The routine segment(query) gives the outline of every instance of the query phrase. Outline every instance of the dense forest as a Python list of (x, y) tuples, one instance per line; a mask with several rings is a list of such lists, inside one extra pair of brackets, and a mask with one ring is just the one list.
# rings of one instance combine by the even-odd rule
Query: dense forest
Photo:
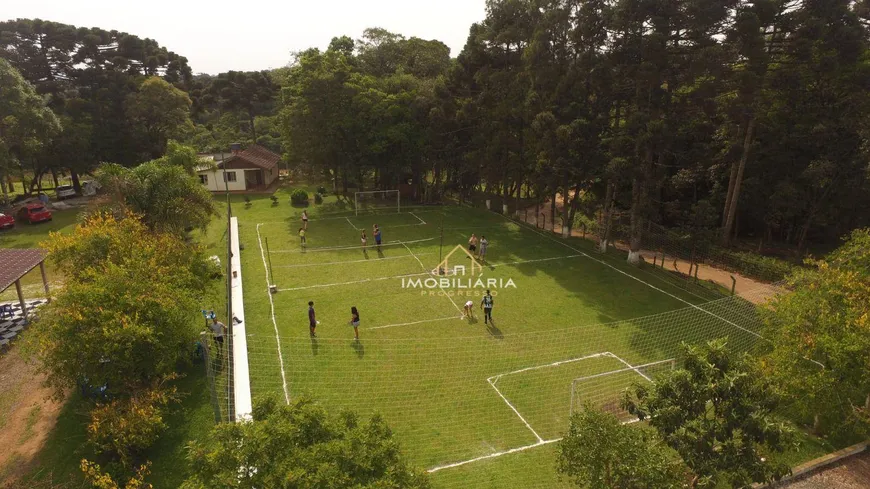
[(640, 250), (643, 225), (651, 221), (668, 227), (701, 230), (727, 246), (736, 236), (762, 243), (785, 243), (801, 251), (813, 243), (832, 243), (853, 228), (870, 225), (870, 174), (867, 121), (870, 114), (870, 1), (841, 0), (488, 0), (486, 18), (471, 26), (465, 48), (453, 58), (446, 44), (371, 28), (357, 40), (338, 35), (325, 50), (313, 48), (293, 54), (287, 67), (271, 71), (193, 75), (186, 59), (149, 40), (124, 33), (23, 19), (0, 23), (0, 53), (44, 99), (59, 121), (25, 137), (7, 129), (0, 155), (0, 170), (8, 174), (68, 172), (75, 178), (103, 161), (129, 165), (161, 156), (170, 138), (184, 141), (202, 151), (224, 151), (232, 142), (258, 143), (281, 153), (295, 174), (333, 182), (336, 188), (393, 188), (409, 181), (428, 196), (490, 194), (509, 202), (531, 199), (553, 204), (568, 196), (561, 220), (571, 225), (576, 213), (596, 213), (605, 224), (617, 213), (631, 222), (632, 250)]

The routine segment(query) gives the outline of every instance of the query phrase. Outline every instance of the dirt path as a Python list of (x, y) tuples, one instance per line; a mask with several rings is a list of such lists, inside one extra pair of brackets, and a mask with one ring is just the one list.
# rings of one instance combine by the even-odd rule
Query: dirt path
[[(710, 281), (718, 284), (730, 290), (733, 283), (730, 276), (736, 278), (735, 293), (742, 296), (755, 303), (760, 303), (765, 301), (774, 294), (774, 289), (763, 283), (735, 272), (731, 272), (703, 264), (699, 264), (697, 274), (699, 280)], [(562, 230), (560, 218), (563, 207), (563, 199), (559, 194), (556, 207), (557, 215), (555, 221), (551, 215), (551, 207), (549, 201), (541, 205), (537, 216), (535, 206), (527, 209), (529, 218), (526, 222), (538, 227), (545, 224), (550, 228), (551, 223), (555, 223), (553, 232), (561, 236)], [(677, 271), (685, 275), (689, 273), (690, 262), (667, 255), (664, 268)], [(649, 263), (653, 263), (654, 257), (660, 264), (661, 254), (653, 251), (642, 249), (640, 253), (644, 260)], [(597, 237), (590, 234), (584, 234), (582, 230), (572, 229), (571, 235), (597, 242)], [(629, 252), (629, 245), (623, 242), (615, 242), (614, 246), (622, 251)], [(526, 212), (519, 212), (519, 218), (525, 221)], [(545, 220), (541, 223), (541, 214)]]
[(35, 455), (41, 450), (48, 435), (54, 427), (63, 404), (49, 398), (52, 391), (42, 386), (43, 377), (21, 357), (17, 347), (13, 346), (10, 350), (0, 355), (0, 448), (0, 487), (15, 487), (15, 481), (27, 472)]

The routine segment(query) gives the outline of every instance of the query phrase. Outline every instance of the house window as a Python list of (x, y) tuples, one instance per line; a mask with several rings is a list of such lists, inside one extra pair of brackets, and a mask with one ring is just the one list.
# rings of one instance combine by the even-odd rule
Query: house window
[(208, 175), (199, 175), (200, 183), (204, 185), (208, 185)]
[(226, 172), (224, 173), (226, 182), (236, 182), (236, 172), (232, 171), (234, 172)]

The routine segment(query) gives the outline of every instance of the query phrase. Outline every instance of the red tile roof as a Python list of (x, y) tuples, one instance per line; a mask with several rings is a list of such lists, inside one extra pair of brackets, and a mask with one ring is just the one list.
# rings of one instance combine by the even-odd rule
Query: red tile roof
[(4, 291), (17, 280), (44, 261), (46, 255), (44, 250), (40, 249), (0, 249), (0, 292)]
[(254, 166), (268, 170), (276, 167), (281, 158), (279, 155), (259, 145), (254, 144), (242, 151), (224, 160), (221, 164), (226, 164), (238, 161), (244, 161)]

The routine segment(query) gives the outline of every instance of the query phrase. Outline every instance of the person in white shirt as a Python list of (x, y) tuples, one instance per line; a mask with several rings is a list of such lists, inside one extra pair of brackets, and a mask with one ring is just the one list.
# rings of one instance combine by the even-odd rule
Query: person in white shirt
[(465, 303), (464, 310), (464, 317), (470, 319), (474, 319), (473, 310), (474, 305), (473, 301), (469, 300)]

